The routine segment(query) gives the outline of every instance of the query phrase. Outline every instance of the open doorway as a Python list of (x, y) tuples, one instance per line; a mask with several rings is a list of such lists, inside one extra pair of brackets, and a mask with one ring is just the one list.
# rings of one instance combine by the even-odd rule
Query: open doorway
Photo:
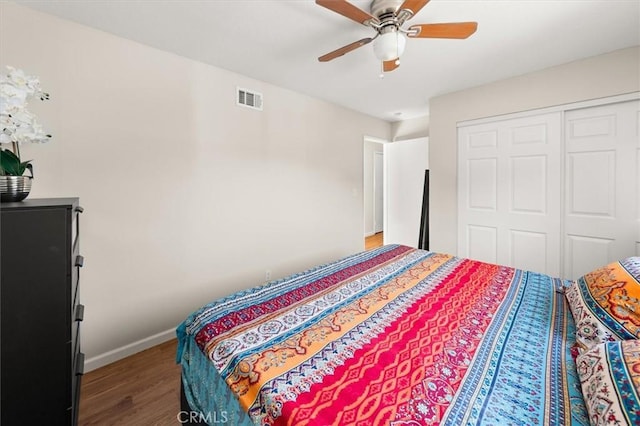
[[(401, 244), (413, 247), (419, 247), (421, 236), (425, 182), (425, 172), (428, 168), (428, 138), (424, 137), (393, 142), (393, 143), (364, 137), (364, 177), (363, 181), (364, 217), (364, 230), (365, 248), (388, 244)], [(382, 170), (377, 172), (376, 165)]]
[(364, 177), (363, 181), (364, 215), (364, 235), (365, 249), (375, 248), (383, 245), (384, 236), (383, 232), (384, 224), (384, 153), (383, 146), (387, 141), (375, 138), (365, 137), (364, 142), (363, 157), (363, 167)]

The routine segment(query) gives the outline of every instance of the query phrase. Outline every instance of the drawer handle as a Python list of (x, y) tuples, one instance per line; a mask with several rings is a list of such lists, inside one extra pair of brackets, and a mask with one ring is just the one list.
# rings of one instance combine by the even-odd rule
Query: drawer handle
[(83, 321), (84, 311), (84, 305), (80, 304), (78, 304), (77, 306), (76, 304), (75, 310), (74, 321)]
[(75, 266), (80, 267), (82, 267), (84, 262), (84, 257), (81, 255), (77, 255), (75, 261)]
[(80, 206), (76, 206), (75, 208), (75, 212), (79, 213), (83, 213), (84, 209), (84, 208)]
[(85, 374), (84, 373), (84, 365), (85, 357), (84, 353), (80, 352), (79, 351), (76, 361), (75, 370), (75, 374), (76, 376)]

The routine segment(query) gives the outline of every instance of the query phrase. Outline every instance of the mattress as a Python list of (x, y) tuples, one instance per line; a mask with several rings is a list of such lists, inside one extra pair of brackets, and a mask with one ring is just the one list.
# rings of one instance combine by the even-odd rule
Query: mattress
[(182, 381), (187, 402), (208, 423), (226, 422), (241, 425), (480, 425), (587, 425), (588, 421), (571, 351), (575, 341), (575, 325), (563, 293), (569, 282), (545, 275), (397, 245), (386, 245), (217, 300), (193, 312), (178, 328), (179, 345), (177, 359), (182, 367)]

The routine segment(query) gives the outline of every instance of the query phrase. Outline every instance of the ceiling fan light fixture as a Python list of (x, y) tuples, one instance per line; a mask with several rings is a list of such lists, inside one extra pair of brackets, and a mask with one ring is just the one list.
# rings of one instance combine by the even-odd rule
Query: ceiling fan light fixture
[(349, 0), (314, 0), (317, 4), (376, 31), (375, 36), (361, 39), (319, 57), (320, 62), (330, 61), (367, 44), (372, 43), (375, 56), (382, 62), (382, 73), (390, 72), (400, 67), (399, 59), (404, 51), (406, 43), (406, 37), (426, 39), (432, 38), (447, 39), (465, 39), (474, 34), (478, 26), (477, 22), (459, 22), (420, 24), (410, 25), (408, 29), (403, 29), (404, 23), (416, 15), (430, 0), (371, 0), (370, 14), (352, 4)]
[(382, 61), (387, 61), (399, 58), (404, 52), (406, 44), (406, 37), (398, 31), (392, 31), (381, 34), (373, 40), (373, 48), (375, 56)]

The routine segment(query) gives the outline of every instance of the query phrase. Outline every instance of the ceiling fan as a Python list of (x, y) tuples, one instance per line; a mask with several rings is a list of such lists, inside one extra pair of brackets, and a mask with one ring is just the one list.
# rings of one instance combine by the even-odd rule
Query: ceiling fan
[(371, 13), (368, 13), (345, 0), (316, 0), (317, 4), (335, 12), (363, 25), (371, 27), (377, 32), (376, 36), (361, 39), (317, 58), (321, 62), (327, 62), (367, 44), (373, 42), (374, 55), (382, 61), (383, 72), (394, 71), (400, 64), (400, 57), (405, 49), (406, 38), (438, 38), (465, 39), (472, 35), (477, 29), (477, 22), (465, 22), (422, 24), (411, 25), (406, 29), (402, 26), (427, 4), (430, 0), (373, 0), (370, 7)]

